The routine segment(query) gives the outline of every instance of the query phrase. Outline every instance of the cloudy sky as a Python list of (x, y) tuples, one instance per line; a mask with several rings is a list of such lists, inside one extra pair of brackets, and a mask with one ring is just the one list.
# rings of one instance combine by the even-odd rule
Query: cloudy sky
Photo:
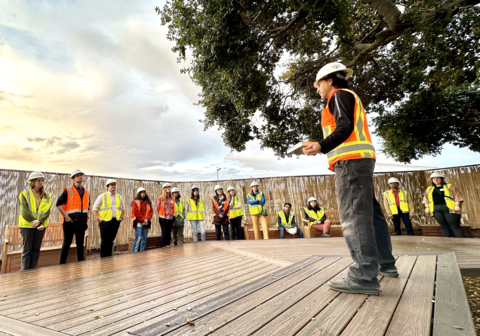
[[(179, 71), (185, 65), (176, 63), (176, 55), (171, 52), (172, 43), (166, 39), (166, 28), (161, 26), (154, 7), (164, 5), (164, 1), (79, 0), (75, 1), (0, 0), (0, 168), (68, 172), (80, 167), (89, 174), (152, 179), (185, 180), (210, 180), (216, 178), (216, 167), (221, 167), (220, 179), (264, 176), (321, 174), (328, 172), (325, 157), (307, 157), (277, 160), (271, 151), (261, 151), (257, 142), (250, 142), (245, 153), (232, 152), (222, 144), (220, 132), (211, 129), (205, 132), (199, 120), (203, 115), (202, 109), (194, 105), (201, 90)], [(480, 163), (480, 154), (447, 145), (440, 156), (426, 158), (411, 164), (419, 166), (440, 167)], [(380, 153), (377, 163), (389, 164), (395, 162)], [(381, 144), (377, 138), (375, 147), (380, 148)]]

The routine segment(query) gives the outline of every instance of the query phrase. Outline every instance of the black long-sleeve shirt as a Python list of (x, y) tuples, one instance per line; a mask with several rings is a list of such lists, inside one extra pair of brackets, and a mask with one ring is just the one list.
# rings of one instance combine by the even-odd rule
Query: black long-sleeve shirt
[[(79, 213), (75, 213), (69, 214), (69, 217), (75, 222), (87, 223), (88, 219), (88, 212), (90, 211), (84, 212)], [(68, 199), (68, 192), (65, 188), (62, 193), (58, 198), (56, 204), (57, 207), (62, 206), (66, 204)], [(84, 188), (77, 188), (74, 184), (74, 186), (80, 194), (82, 207), (83, 207), (83, 200)], [(88, 210), (90, 210), (90, 196), (89, 199), (89, 205)]]
[(354, 130), (354, 117), (355, 99), (352, 93), (346, 91), (340, 90), (331, 98), (328, 106), (335, 119), (336, 128), (330, 135), (318, 143), (321, 145), (321, 152), (325, 154), (333, 150), (347, 140)]

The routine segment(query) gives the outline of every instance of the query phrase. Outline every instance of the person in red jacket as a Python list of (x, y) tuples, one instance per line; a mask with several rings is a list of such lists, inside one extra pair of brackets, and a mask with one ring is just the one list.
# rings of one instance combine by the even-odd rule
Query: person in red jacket
[(151, 201), (144, 188), (138, 188), (136, 197), (132, 204), (131, 219), (131, 223), (132, 227), (135, 231), (135, 237), (132, 248), (132, 253), (138, 252), (140, 246), (140, 251), (144, 251), (146, 247), (147, 238), (148, 234), (148, 230), (151, 229), (151, 221), (153, 214), (153, 210)]

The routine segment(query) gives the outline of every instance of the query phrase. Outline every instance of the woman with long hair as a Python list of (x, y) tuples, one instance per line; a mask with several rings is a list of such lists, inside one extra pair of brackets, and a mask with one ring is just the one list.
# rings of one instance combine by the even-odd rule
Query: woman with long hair
[(220, 185), (216, 185), (214, 189), (215, 195), (212, 199), (212, 222), (215, 226), (216, 234), (216, 240), (221, 240), (221, 232), (222, 228), (225, 240), (229, 240), (229, 235), (228, 226), (229, 222), (228, 218), (229, 206), (229, 201), (223, 191), (223, 189)]
[(266, 217), (266, 212), (264, 208), (265, 202), (265, 197), (263, 193), (258, 189), (259, 184), (255, 181), (251, 183), (251, 192), (247, 196), (247, 201), (249, 205), (249, 210), (251, 215), (254, 231), (255, 239), (260, 239), (260, 232), (259, 223), (262, 225), (263, 239), (269, 239), (268, 234), (268, 225)]
[(232, 236), (232, 240), (241, 240), (241, 226), (243, 215), (243, 207), (238, 198), (236, 194), (235, 188), (233, 186), (229, 186), (227, 189), (229, 200), (229, 219), (231, 227)]
[(206, 242), (206, 235), (204, 227), (204, 199), (200, 196), (199, 191), (199, 187), (194, 184), (191, 188), (191, 196), (187, 203), (188, 207), (187, 218), (192, 228), (192, 234), (193, 242), (195, 243), (198, 241), (197, 226), (200, 231), (201, 235), (201, 240)]
[(426, 214), (434, 217), (441, 226), (442, 232), (445, 237), (451, 237), (450, 231), (451, 229), (456, 237), (465, 237), (460, 225), (463, 201), (463, 198), (458, 189), (450, 183), (446, 183), (444, 174), (439, 171), (436, 172), (432, 173), (430, 177), (432, 185), (426, 189), (422, 203), (425, 205), (425, 210)]
[(23, 241), (23, 248), (21, 258), (21, 271), (36, 268), (45, 231), (48, 225), (48, 218), (50, 213), (52, 202), (52, 194), (46, 193), (44, 187), (45, 175), (41, 172), (37, 171), (31, 173), (27, 182), (27, 188), (19, 194), (20, 206), (20, 212), (18, 225)]
[(175, 220), (175, 199), (171, 192), (171, 185), (168, 183), (164, 183), (162, 189), (162, 194), (157, 200), (157, 210), (159, 215), (159, 219), (161, 230), (161, 239), (162, 247), (170, 247), (171, 239), (171, 235), (173, 224)]
[(144, 251), (146, 247), (148, 232), (151, 228), (151, 221), (153, 214), (153, 210), (152, 203), (146, 191), (143, 187), (139, 187), (137, 191), (137, 195), (132, 203), (131, 218), (131, 223), (132, 227), (135, 231), (135, 238), (132, 247), (132, 253), (138, 252), (140, 246), (140, 251)]
[(308, 205), (304, 209), (305, 215), (305, 219), (309, 220), (309, 226), (314, 229), (323, 232), (321, 237), (330, 237), (329, 233), (332, 221), (328, 220), (323, 207), (319, 207), (317, 200), (313, 197), (308, 198)]
[(175, 199), (175, 220), (173, 225), (172, 232), (174, 246), (179, 245), (184, 245), (184, 234), (185, 212), (185, 202), (181, 197), (180, 192), (178, 188), (174, 187), (172, 190), (172, 193)]

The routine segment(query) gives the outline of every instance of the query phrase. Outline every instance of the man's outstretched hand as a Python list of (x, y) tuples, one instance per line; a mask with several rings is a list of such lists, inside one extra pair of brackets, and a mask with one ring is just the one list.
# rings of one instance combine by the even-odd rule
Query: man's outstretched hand
[(321, 151), (321, 147), (319, 143), (317, 142), (302, 142), (303, 148), (303, 153), (308, 156), (316, 155), (320, 153)]

